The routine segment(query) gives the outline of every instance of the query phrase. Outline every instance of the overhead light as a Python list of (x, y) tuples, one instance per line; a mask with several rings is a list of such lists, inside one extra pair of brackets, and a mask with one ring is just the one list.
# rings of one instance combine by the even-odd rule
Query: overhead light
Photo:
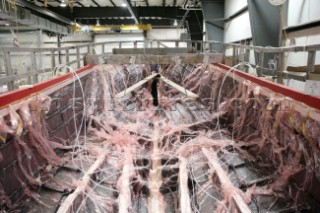
[(96, 25), (97, 26), (102, 26), (100, 24), (100, 20), (98, 19), (97, 18)]
[(65, 1), (66, 0), (61, 0), (60, 7), (66, 7), (67, 5)]
[(127, 6), (126, 3), (122, 3), (121, 5), (122, 7), (126, 7)]
[(3, 24), (6, 26), (10, 26), (10, 23), (6, 22), (8, 23)]
[(178, 25), (178, 23), (176, 19), (175, 18), (173, 25), (176, 26)]

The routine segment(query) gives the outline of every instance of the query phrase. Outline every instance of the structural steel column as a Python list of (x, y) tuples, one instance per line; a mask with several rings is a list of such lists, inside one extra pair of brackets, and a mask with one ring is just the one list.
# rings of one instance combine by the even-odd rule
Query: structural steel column
[[(248, 6), (251, 26), (252, 36), (254, 46), (261, 46), (265, 47), (268, 46), (277, 47), (281, 46), (281, 34), (282, 36), (281, 27), (281, 19), (279, 11), (279, 6), (275, 6), (270, 4), (268, 0), (248, 0)], [(270, 59), (274, 59), (276, 54), (272, 53), (264, 53), (264, 59), (263, 66), (268, 68), (268, 63)], [(261, 64), (258, 64), (259, 60), (259, 53), (255, 52), (255, 60), (257, 65), (261, 66)]]
[[(210, 40), (220, 41), (223, 42), (224, 36), (224, 1), (218, 0), (214, 0), (210, 1), (206, 0), (202, 0), (202, 7), (206, 28), (207, 39)], [(222, 45), (218, 45), (214, 44), (211, 50), (211, 51), (214, 50), (219, 52), (223, 52), (223, 47)]]

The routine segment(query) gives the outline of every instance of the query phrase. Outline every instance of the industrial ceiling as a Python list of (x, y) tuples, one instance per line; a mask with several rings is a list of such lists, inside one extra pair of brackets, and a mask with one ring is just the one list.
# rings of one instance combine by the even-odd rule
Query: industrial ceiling
[[(192, 40), (202, 40), (203, 32), (203, 22), (202, 5), (200, 0), (16, 0), (15, 2), (17, 6), (29, 11), (33, 14), (65, 26), (70, 26), (75, 23), (83, 25), (123, 25), (146, 24), (152, 25), (152, 28), (186, 28), (190, 34)], [(13, 2), (7, 0), (8, 3)]]

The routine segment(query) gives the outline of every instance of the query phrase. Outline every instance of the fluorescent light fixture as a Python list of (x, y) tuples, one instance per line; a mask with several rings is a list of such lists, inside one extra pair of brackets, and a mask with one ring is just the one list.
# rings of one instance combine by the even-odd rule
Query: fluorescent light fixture
[(126, 3), (122, 3), (121, 6), (123, 7), (127, 7)]
[(178, 23), (176, 19), (175, 19), (173, 24), (174, 26), (178, 26)]
[(67, 5), (65, 1), (66, 0), (61, 0), (60, 7), (66, 7)]
[(100, 20), (98, 19), (97, 18), (96, 25), (97, 26), (102, 26), (100, 24)]
[(6, 22), (8, 23), (3, 24), (6, 26), (10, 26), (10, 23)]

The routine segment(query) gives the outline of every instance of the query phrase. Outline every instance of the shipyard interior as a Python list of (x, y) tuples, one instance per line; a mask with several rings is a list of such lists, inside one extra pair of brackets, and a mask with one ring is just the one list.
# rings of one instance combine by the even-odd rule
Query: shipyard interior
[(179, 212), (183, 213), (230, 212), (318, 212), (320, 208), (320, 58), (320, 15), (317, 10), (320, 6), (319, 0), (70, 0), (3, 0), (0, 4), (0, 212), (50, 212), (54, 213), (89, 212), (153, 212), (160, 213)]

